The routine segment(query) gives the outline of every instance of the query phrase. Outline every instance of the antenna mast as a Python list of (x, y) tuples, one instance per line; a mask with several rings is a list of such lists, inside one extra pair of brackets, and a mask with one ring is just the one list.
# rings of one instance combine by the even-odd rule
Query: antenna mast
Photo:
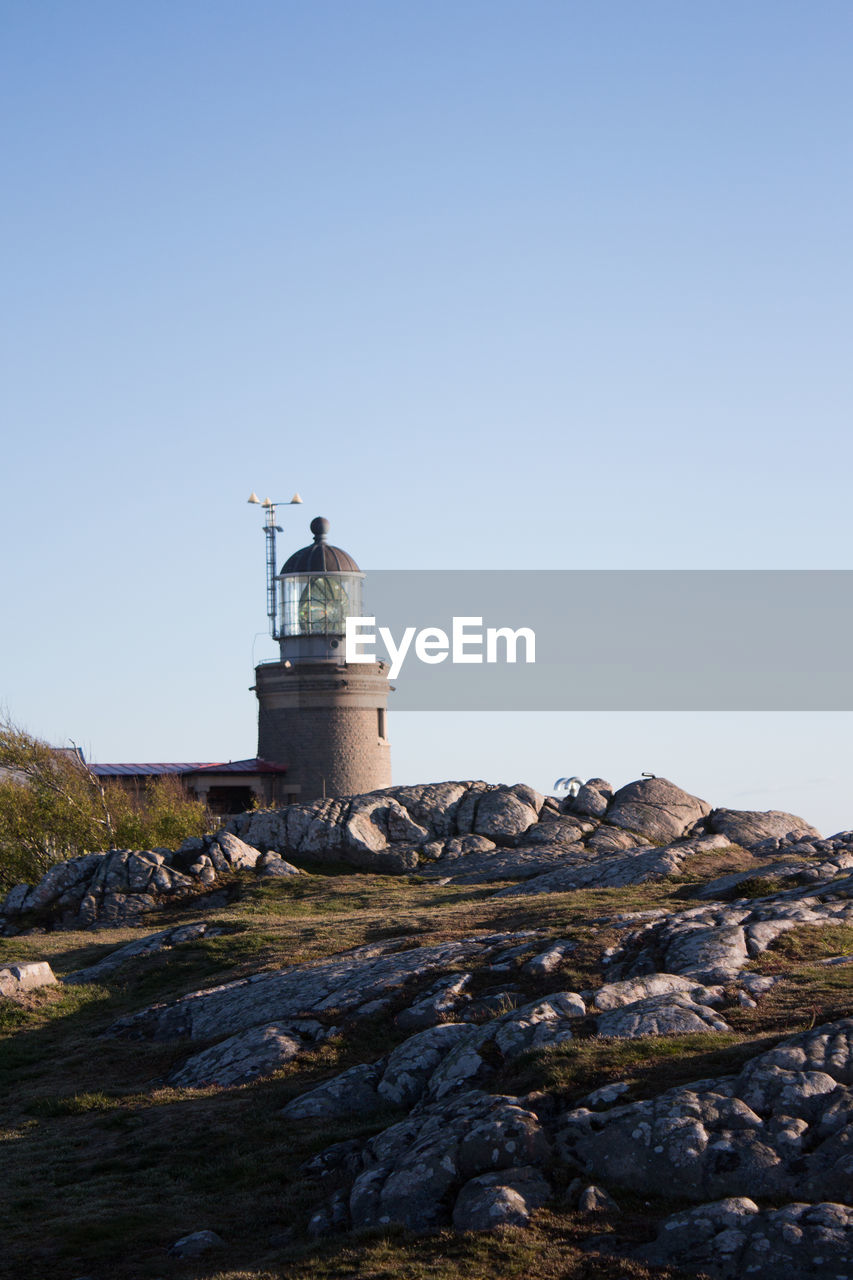
[(276, 533), (283, 531), (281, 526), (276, 525), (276, 504), (272, 503), (267, 500), (263, 505), (266, 512), (264, 531), (266, 543), (266, 576), (267, 614), (269, 621), (270, 634), (274, 639), (279, 640), (277, 621), (276, 558)]
[(277, 621), (277, 606), (276, 567), (277, 563), (276, 548), (276, 533), (284, 531), (276, 522), (276, 505), (288, 505), (301, 504), (302, 500), (297, 492), (287, 504), (276, 503), (267, 498), (262, 503), (253, 490), (248, 500), (250, 504), (261, 505), (265, 513), (264, 531), (266, 544), (266, 582), (267, 612), (270, 634), (276, 640), (281, 639)]

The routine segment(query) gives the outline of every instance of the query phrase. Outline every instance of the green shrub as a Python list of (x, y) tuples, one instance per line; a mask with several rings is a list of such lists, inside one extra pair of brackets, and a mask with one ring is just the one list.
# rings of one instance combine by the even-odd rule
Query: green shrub
[(53, 864), (88, 852), (117, 848), (177, 847), (186, 837), (202, 835), (213, 825), (204, 805), (188, 796), (177, 777), (156, 778), (138, 792), (130, 792), (116, 782), (103, 782), (88, 768), (79, 752), (54, 749), (8, 720), (0, 721), (0, 891), (21, 882), (35, 883)]
[(187, 836), (202, 836), (215, 824), (203, 803), (190, 797), (179, 779), (172, 774), (152, 779), (141, 791), (129, 792), (118, 782), (111, 781), (104, 787), (106, 799), (113, 821), (115, 847), (124, 848), (177, 847)]

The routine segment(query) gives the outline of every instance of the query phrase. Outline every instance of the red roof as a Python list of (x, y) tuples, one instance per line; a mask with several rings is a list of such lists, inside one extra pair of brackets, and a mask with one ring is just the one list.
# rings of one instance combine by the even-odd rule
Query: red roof
[(283, 764), (267, 761), (260, 758), (252, 758), (238, 761), (220, 762), (151, 763), (102, 763), (89, 765), (91, 772), (100, 777), (145, 776), (155, 776), (169, 774), (191, 774), (205, 772), (233, 774), (285, 774), (289, 767)]

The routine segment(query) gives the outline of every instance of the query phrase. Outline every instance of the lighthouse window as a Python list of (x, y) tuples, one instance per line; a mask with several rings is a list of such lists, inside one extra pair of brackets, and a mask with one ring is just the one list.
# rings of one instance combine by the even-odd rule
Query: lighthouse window
[(350, 614), (359, 615), (361, 608), (361, 586), (360, 575), (310, 573), (304, 574), (280, 575), (281, 634), (285, 636), (306, 636), (310, 635), (341, 636), (345, 635), (346, 619)]
[(304, 634), (343, 634), (345, 630), (345, 622), (348, 600), (346, 592), (339, 582), (330, 577), (318, 576), (311, 578), (301, 594), (299, 606), (299, 616), (300, 632)]
[(378, 734), (379, 738), (384, 740), (386, 736), (386, 710), (383, 708), (377, 708), (378, 724)]

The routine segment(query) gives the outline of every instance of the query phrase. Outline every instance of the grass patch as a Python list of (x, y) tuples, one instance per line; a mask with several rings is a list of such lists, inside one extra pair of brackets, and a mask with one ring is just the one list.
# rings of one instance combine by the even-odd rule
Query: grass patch
[(110, 1111), (120, 1105), (120, 1100), (109, 1096), (101, 1091), (78, 1094), (67, 1097), (41, 1097), (32, 1102), (27, 1108), (29, 1115), (53, 1117), (71, 1115), (84, 1115), (89, 1113)]
[(787, 961), (801, 962), (841, 955), (853, 954), (853, 926), (845, 925), (802, 925), (781, 934), (776, 938), (768, 949), (771, 955)]
[(26, 1024), (29, 1019), (28, 1010), (12, 1000), (0, 999), (0, 1035), (6, 1032), (12, 1032), (16, 1031)]
[(796, 877), (764, 876), (752, 876), (740, 881), (737, 885), (733, 887), (728, 896), (733, 898), (754, 899), (768, 896), (796, 886), (797, 882)]
[(505, 1066), (490, 1085), (495, 1091), (519, 1094), (541, 1091), (555, 1095), (561, 1105), (575, 1105), (586, 1094), (606, 1084), (624, 1081), (632, 1085), (624, 1100), (645, 1098), (692, 1081), (713, 1076), (736, 1074), (749, 1059), (776, 1043), (778, 1037), (746, 1038), (735, 1032), (729, 1034), (710, 1032), (676, 1036), (649, 1036), (636, 1039), (599, 1037), (578, 1038), (555, 1047), (530, 1051)]

